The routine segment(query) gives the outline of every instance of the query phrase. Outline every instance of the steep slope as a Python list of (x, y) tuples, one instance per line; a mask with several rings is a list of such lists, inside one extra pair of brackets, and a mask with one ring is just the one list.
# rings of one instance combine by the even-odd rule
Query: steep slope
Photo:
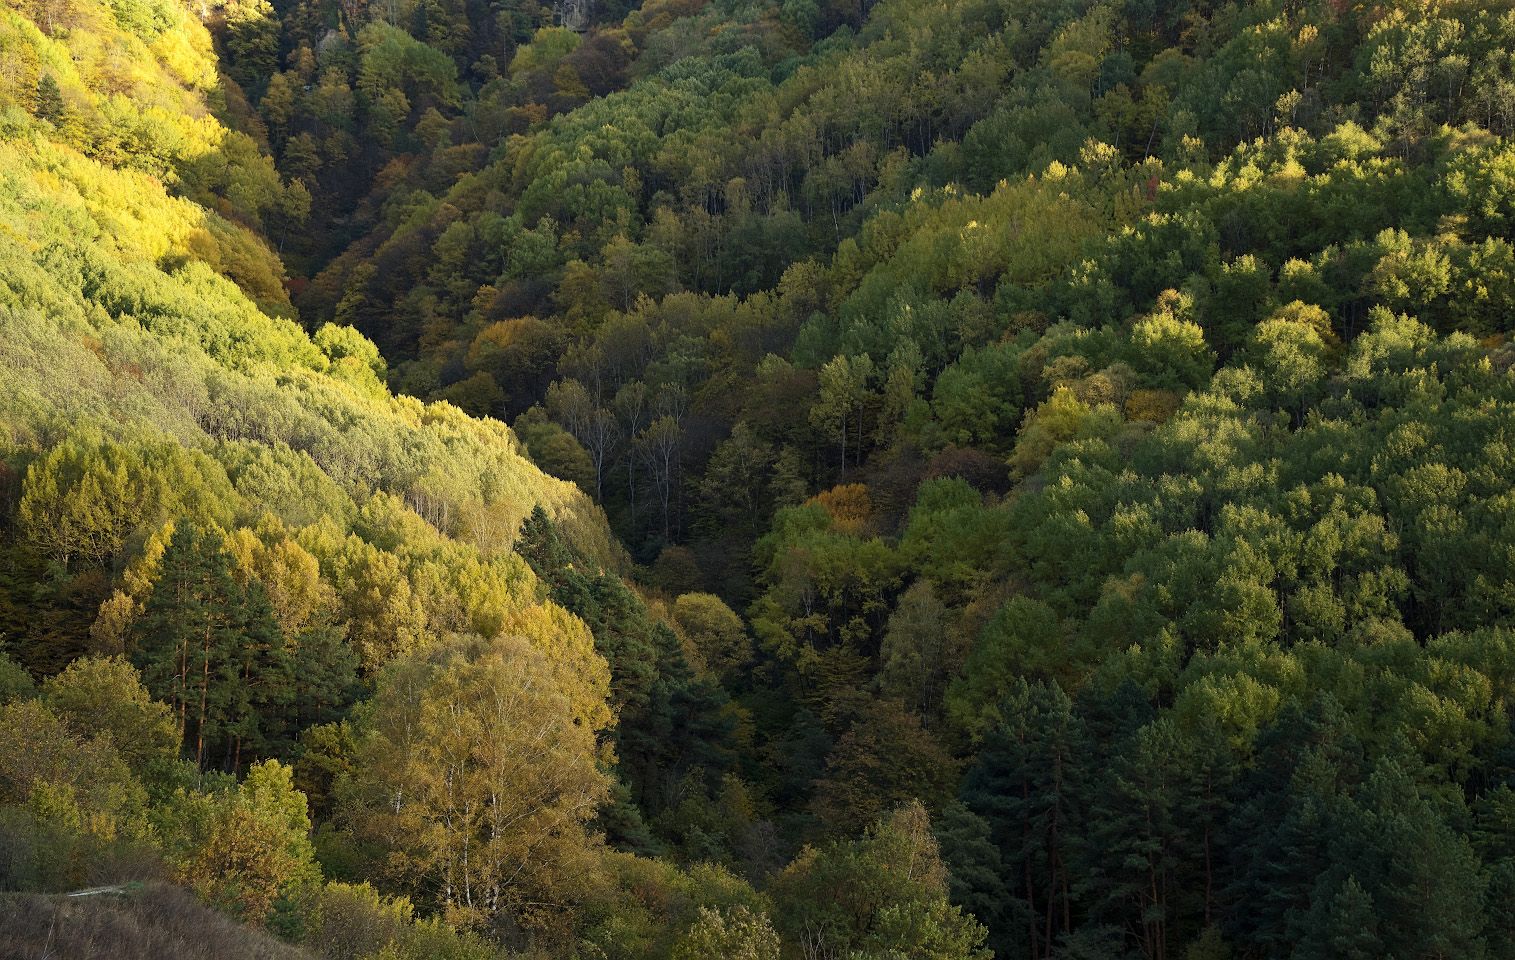
[[(265, 514), (296, 531), (321, 519), (341, 518), (339, 535), (372, 497), (388, 497), (426, 515), (436, 542), (514, 571), (509, 546), (524, 517), (539, 503), (573, 532), (587, 552), (609, 563), (614, 553), (592, 505), (570, 485), (545, 477), (524, 460), (506, 428), (390, 395), (382, 386), (383, 363), (375, 349), (353, 332), (329, 326), (311, 337), (289, 318), (280, 262), (243, 223), (256, 214), (205, 189), (204, 168), (224, 162), (226, 194), (239, 198), (260, 185), (286, 190), (246, 137), (225, 129), (209, 112), (204, 94), (216, 71), (205, 30), (175, 3), (127, 10), (141, 19), (110, 26), (111, 7), (75, 4), (54, 37), (8, 10), (9, 42), (30, 42), (10, 62), (26, 65), (29, 50), (41, 66), (14, 79), (15, 88), (47, 91), (53, 62), (67, 64), (57, 111), (34, 97), (35, 116), (8, 107), (0, 217), (7, 237), (0, 280), (6, 328), (4, 417), (8, 460), (19, 467), (71, 436), (179, 449), (220, 496), (216, 517), (254, 521)], [(86, 503), (63, 500), (36, 510), (83, 514), (96, 507), (126, 514), (77, 518), (108, 530), (73, 534), (90, 542), (84, 559), (118, 566), (164, 512), (152, 503)], [(145, 134), (158, 154), (123, 141), (119, 158), (108, 147), (120, 130), (158, 123)], [(88, 56), (102, 46), (132, 59), (137, 76), (123, 80), (110, 73), (112, 60)], [(246, 165), (211, 157), (225, 143), (250, 152)], [(29, 530), (35, 537), (65, 537), (55, 520), (51, 531)], [(224, 208), (231, 220), (196, 200)]]
[(196, 11), (165, 0), (50, 0), (0, 13), (0, 323), (0, 506), (0, 840), (8, 886), (55, 890), (103, 871), (161, 873), (219, 907), (330, 956), (852, 957), (1168, 957), (1507, 956), (1515, 927), (1510, 469), (1515, 291), (1515, 8), (1508, 2), (937, 0), (599, 3), (576, 31), (527, 0), (244, 0)]
[[(0, 343), (0, 429), (5, 527), (0, 595), (7, 670), (0, 764), (8, 885), (55, 890), (125, 863), (147, 861), (211, 901), (257, 923), (318, 880), (305, 797), (295, 790), (289, 764), (310, 756), (319, 725), (354, 749), (370, 749), (381, 720), (340, 725), (355, 701), (403, 670), (411, 680), (504, 662), (514, 683), (539, 692), (517, 724), (532, 723), (538, 740), (510, 777), (563, 777), (562, 794), (540, 800), (529, 842), (565, 860), (597, 849), (586, 827), (608, 787), (608, 670), (584, 625), (550, 602), (511, 545), (534, 508), (548, 515), (587, 558), (613, 565), (617, 553), (598, 511), (577, 488), (536, 471), (505, 426), (388, 393), (378, 352), (353, 330), (328, 326), (311, 336), (292, 320), (280, 263), (251, 228), (265, 212), (258, 190), (290, 194), (251, 140), (215, 119), (216, 64), (206, 30), (175, 2), (137, 4), (72, 3), (4, 14), (8, 93), (0, 155)], [(509, 891), (498, 879), (490, 895), (553, 902), (517, 872)], [(333, 779), (304, 764), (300, 785), (328, 806)], [(392, 769), (364, 782), (375, 789), (422, 789)], [(435, 858), (415, 875), (443, 869), (448, 846), (415, 853)], [(495, 840), (528, 843), (524, 826)]]
[[(854, 403), (850, 451), (836, 449), (818, 371), (835, 356), (869, 357), (865, 392), (881, 398), (891, 359), (927, 403), (929, 444), (1004, 446), (1020, 410), (1049, 396), (1034, 386), (994, 411), (975, 412), (958, 401), (994, 341), (1065, 318), (1087, 327), (1126, 327), (1150, 310), (1159, 292), (1205, 278), (1196, 300), (1227, 296), (1222, 267), (1249, 255), (1270, 271), (1396, 227), (1425, 238), (1477, 198), (1413, 194), (1416, 183), (1436, 179), (1438, 127), (1471, 123), (1505, 134), (1509, 16), (1487, 5), (1213, 4), (924, 3), (894, 0), (846, 15), (841, 4), (805, 13), (799, 4), (645, 9), (576, 40), (546, 28), (517, 50), (509, 76), (469, 86), (436, 149), (417, 143), (366, 189), (372, 226), (300, 294), (308, 318), (342, 318), (378, 341), (406, 390), (515, 420), (549, 469), (594, 488), (625, 542), (646, 562), (670, 544), (693, 549), (711, 579), (695, 584), (745, 601), (750, 523), (731, 536), (719, 495), (702, 490), (714, 448), (743, 419), (815, 491), (887, 441), (909, 398)], [(1262, 136), (1297, 154), (1322, 141), (1380, 181), (1335, 181), (1328, 198), (1339, 218), (1316, 220), (1323, 208), (1290, 208), (1305, 219), (1292, 237), (1285, 222), (1254, 225), (1225, 189), (1200, 199), (1192, 186), (1223, 170), (1237, 146)], [(529, 101), (535, 71), (577, 76), (581, 52), (615, 42), (630, 59), (627, 88), (510, 132), (476, 121), (506, 90)], [(335, 39), (311, 63), (334, 82), (340, 70), (373, 77), (371, 45)], [(1245, 323), (1222, 316), (1208, 337), (1223, 358), (1244, 338)], [(375, 92), (356, 80), (352, 126), (363, 130)], [(794, 377), (756, 369), (770, 352), (798, 363)], [(782, 429), (761, 422), (775, 399), (793, 405)], [(312, 116), (322, 103), (314, 91), (296, 99), (296, 114)], [(319, 140), (314, 118), (295, 124)]]
[[(786, 835), (842, 835), (914, 796), (934, 812), (960, 902), (987, 923), (1000, 956), (1325, 956), (1507, 951), (1509, 748), (1508, 470), (1512, 248), (1512, 5), (1451, 2), (884, 2), (648, 7), (576, 39), (542, 29), (487, 83), (463, 82), (442, 150), (418, 147), (371, 185), (363, 232), (300, 293), (307, 316), (351, 321), (385, 346), (406, 389), (512, 419), (538, 462), (594, 492), (651, 581), (691, 612), (713, 592), (746, 614), (751, 636), (690, 630), (723, 677), (761, 764), (743, 771)], [(585, 50), (608, 38), (630, 59), (599, 98), (574, 104)], [(509, 104), (511, 122), (474, 139), (468, 121)], [(340, 40), (312, 65), (341, 70)]]
[[(539, 472), (504, 424), (390, 393), (376, 346), (347, 326), (300, 327), (287, 296), (283, 265), (268, 245), (299, 232), (311, 198), (302, 182), (282, 179), (259, 148), (262, 133), (219, 68), (203, 15), (250, 87), (269, 9), (258, 4), (192, 11), (173, 0), (52, 0), (0, 12), (0, 462), (0, 888), (41, 893), (144, 877), (177, 885), (257, 931), (208, 921), (201, 943), (181, 943), (197, 912), (179, 892), (156, 889), (118, 905), (68, 906), (34, 895), (8, 900), (0, 951), (110, 955), (179, 950), (290, 956), (264, 930), (331, 958), (543, 956), (686, 957), (755, 950), (763, 957), (804, 937), (816, 885), (847, 891), (845, 938), (876, 953), (940, 941), (976, 958), (984, 929), (950, 903), (936, 843), (919, 806), (881, 817), (866, 838), (830, 843), (790, 865), (772, 900), (725, 867), (694, 862), (734, 836), (747, 839), (754, 876), (776, 872), (790, 845), (774, 846), (755, 820), (729, 744), (738, 720), (717, 683), (691, 671), (673, 616), (620, 580), (624, 559), (599, 509), (579, 487)], [(906, 907), (932, 920), (925, 931), (873, 918)], [(696, 854), (658, 861), (675, 833)], [(649, 834), (642, 810), (662, 815), (659, 837)]]
[(0, 895), (0, 924), (4, 924), (6, 954), (19, 960), (41, 960), (62, 955), (78, 959), (114, 957), (123, 960), (306, 960), (311, 956), (264, 933), (255, 933), (199, 903), (185, 893), (163, 888), (153, 888), (123, 896), (86, 897), (72, 900), (34, 895)]

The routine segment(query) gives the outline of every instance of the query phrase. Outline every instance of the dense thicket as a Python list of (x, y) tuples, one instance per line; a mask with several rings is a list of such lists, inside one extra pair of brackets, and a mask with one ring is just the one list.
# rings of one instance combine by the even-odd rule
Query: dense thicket
[(100, 879), (157, 876), (323, 957), (935, 958), (1505, 957), (1515, 942), (1514, 517), (1510, 488), (1515, 287), (1515, 4), (1435, 1), (719, 0), (545, 6), (524, 0), (237, 0), (189, 9), (172, 0), (41, 0), (0, 10), (0, 508), (0, 880), (45, 892)]

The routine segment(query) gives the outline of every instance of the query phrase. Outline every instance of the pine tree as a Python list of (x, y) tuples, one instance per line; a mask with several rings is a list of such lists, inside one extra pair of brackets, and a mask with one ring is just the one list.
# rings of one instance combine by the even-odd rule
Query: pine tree
[(1229, 817), (1224, 836), (1229, 851), (1224, 899), (1246, 907), (1227, 915), (1227, 940), (1251, 946), (1264, 955), (1286, 955), (1299, 936), (1298, 919), (1308, 914), (1319, 878), (1332, 864), (1338, 832), (1339, 792), (1343, 782), (1355, 776), (1361, 764), (1362, 747), (1344, 727), (1343, 711), (1333, 698), (1321, 697), (1307, 708), (1287, 707), (1275, 722), (1258, 737), (1257, 762), (1236, 788), (1237, 803)]
[(978, 761), (965, 780), (960, 793), (967, 808), (987, 821), (1002, 861), (1001, 883), (1010, 893), (991, 941), (999, 956), (1043, 957), (1051, 953), (1055, 939), (1072, 928), (1073, 894), (1069, 865), (1078, 823), (1073, 785), (1084, 748), (1082, 727), (1071, 702), (1059, 687), (1043, 683), (1029, 684), (1022, 679), (1001, 706), (1002, 721), (986, 739)]
[(1401, 956), (1478, 958), (1486, 955), (1484, 897), (1488, 877), (1467, 838), (1450, 825), (1462, 818), (1444, 814), (1439, 807), (1445, 801), (1420, 783), (1396, 759), (1382, 758), (1344, 813), (1341, 861), (1348, 862), (1379, 912), (1379, 936)]
[(1191, 813), (1180, 763), (1180, 742), (1172, 722), (1164, 718), (1146, 726), (1122, 744), (1091, 795), (1079, 887), (1099, 920), (1123, 924), (1136, 932), (1144, 955), (1151, 960), (1163, 960), (1176, 939), (1173, 928), (1179, 913), (1177, 898), (1186, 864), (1187, 820)]
[(1318, 890), (1308, 933), (1296, 947), (1293, 956), (1296, 960), (1376, 960), (1386, 954), (1378, 930), (1378, 919), (1372, 897), (1363, 889), (1354, 876), (1349, 875), (1337, 884), (1333, 893), (1328, 882), (1323, 882)]
[(328, 623), (320, 622), (309, 626), (297, 637), (290, 654), (293, 687), (292, 698), (295, 732), (308, 726), (333, 722), (341, 718), (358, 694), (357, 657), (343, 637), (340, 629)]
[(230, 656), (222, 669), (223, 683), (216, 692), (227, 723), (229, 738), (225, 763), (233, 773), (238, 772), (247, 758), (244, 752), (261, 756), (274, 752), (276, 744), (287, 744), (292, 738), (288, 716), (294, 690), (292, 667), (283, 635), (278, 628), (268, 596), (262, 585), (253, 580), (232, 595), (238, 642), (228, 652)]
[(995, 949), (996, 957), (1011, 957), (1012, 949), (999, 946), (998, 932), (1008, 931), (1013, 934), (1024, 928), (1024, 919), (1012, 929), (1005, 914), (1011, 902), (1004, 879), (1006, 872), (999, 848), (993, 843), (989, 823), (959, 802), (947, 804), (936, 819), (934, 831), (950, 873), (949, 882), (951, 900), (988, 927), (991, 934), (990, 946)]
[(528, 563), (539, 578), (555, 589), (565, 582), (567, 573), (573, 569), (575, 559), (569, 548), (565, 545), (543, 507), (538, 503), (523, 522), (515, 547), (517, 553)]
[(61, 89), (56, 80), (50, 73), (43, 73), (39, 78), (37, 84), (37, 101), (36, 114), (39, 118), (56, 123), (64, 117), (65, 105)]
[(226, 564), (214, 564), (214, 554), (205, 549), (205, 536), (191, 523), (178, 524), (162, 557), (158, 579), (133, 630), (132, 660), (142, 673), (144, 683), (156, 698), (169, 703), (175, 714), (180, 743), (203, 767), (204, 753), (204, 719), (207, 711), (210, 649), (222, 646), (231, 627), (222, 600), (233, 586)]
[(281, 723), (293, 689), (287, 656), (268, 598), (259, 584), (238, 585), (218, 537), (185, 521), (175, 529), (161, 561), (159, 577), (134, 628), (132, 657), (150, 691), (173, 708), (182, 744), (201, 770), (217, 758), (224, 769), (236, 772), (248, 758), (243, 753), (267, 751), (282, 736)]

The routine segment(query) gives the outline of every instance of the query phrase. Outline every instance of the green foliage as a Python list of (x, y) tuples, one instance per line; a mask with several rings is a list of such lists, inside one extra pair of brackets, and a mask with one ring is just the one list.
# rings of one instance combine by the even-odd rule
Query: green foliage
[(705, 667), (719, 676), (735, 678), (750, 664), (753, 653), (744, 623), (720, 598), (712, 594), (691, 593), (681, 595), (675, 601), (671, 615), (677, 627), (690, 643)]
[(177, 525), (160, 559), (157, 580), (134, 626), (129, 648), (149, 690), (168, 704), (177, 720), (176, 736), (199, 770), (213, 765), (235, 773), (242, 765), (244, 747), (249, 757), (268, 754), (279, 742), (293, 682), (290, 655), (261, 585), (244, 588), (232, 578), (229, 560), (216, 539), (187, 522)]
[(35, 695), (36, 685), (29, 673), (19, 664), (2, 652), (0, 652), (0, 704), (18, 700), (28, 699)]
[(192, 793), (180, 790), (168, 811), (168, 844), (178, 879), (208, 902), (244, 919), (258, 924), (270, 921), (279, 899), (320, 880), (309, 835), (310, 824), (304, 795), (294, 789), (290, 769), (274, 759), (250, 766), (242, 785), (218, 792)]
[(990, 956), (981, 946), (985, 930), (946, 900), (946, 873), (924, 809), (917, 804), (904, 807), (876, 824), (864, 839), (807, 850), (774, 881), (774, 896), (784, 932), (793, 940), (811, 943), (819, 949), (861, 957), (917, 956), (941, 960), (976, 960)]
[(73, 559), (99, 564), (117, 560), (131, 537), (141, 537), (171, 516), (186, 514), (228, 525), (236, 497), (222, 469), (209, 458), (171, 443), (146, 444), (134, 436), (121, 443), (85, 432), (66, 439), (28, 470), (18, 514), (31, 539), (66, 566)]
[(51, 869), (62, 883), (76, 882), (89, 863), (90, 848), (118, 841), (141, 841), (150, 837), (146, 790), (117, 751), (109, 732), (77, 733), (41, 700), (20, 700), (3, 706), (4, 733), (0, 743), (0, 801), (8, 810), (21, 809), (52, 833), (57, 848), (43, 853), (63, 858)]
[(414, 109), (457, 106), (456, 69), (449, 57), (402, 31), (382, 23), (376, 22), (367, 25), (358, 36), (360, 65), (357, 89), (375, 101), (382, 92), (399, 91)]
[(962, 675), (952, 686), (947, 701), (950, 714), (960, 728), (973, 735), (981, 734), (998, 719), (1002, 699), (1012, 691), (1019, 678), (1046, 676), (1067, 657), (1062, 630), (1055, 612), (1045, 604), (1025, 597), (1009, 599), (994, 615), (974, 643), (962, 669)]
[(945, 706), (948, 685), (963, 669), (968, 646), (961, 630), (929, 581), (920, 580), (902, 594), (889, 620), (880, 648), (879, 687), (886, 695), (900, 700), (928, 721), (940, 719)]
[(151, 699), (136, 670), (122, 658), (84, 658), (73, 662), (61, 673), (49, 678), (42, 686), (43, 701), (79, 736), (109, 736), (124, 760), (140, 775), (177, 756), (180, 740), (172, 712), (164, 703)]
[(547, 924), (552, 909), (575, 899), (593, 848), (584, 835), (584, 824), (606, 798), (608, 787), (597, 736), (612, 718), (605, 702), (606, 671), (580, 626), (571, 648), (550, 622), (539, 622), (490, 640), (462, 638), (392, 664), (379, 679), (374, 698), (361, 715), (352, 775), (339, 783), (344, 819), (376, 852), (375, 871), (426, 897), (456, 922), (474, 926), (498, 914), (528, 925)]
[(334, 957), (568, 956), (1129, 957), (1505, 956), (1515, 928), (1510, 776), (1512, 516), (1509, 484), (1515, 200), (1515, 19), (1499, 4), (1235, 3), (601, 2), (577, 11), (453, 0), (232, 0), (194, 14), (167, 0), (38, 0), (0, 14), (0, 634), (0, 848), (8, 886), (57, 889), (156, 860), (209, 901)]
[(719, 911), (702, 907), (693, 926), (676, 944), (671, 956), (675, 960), (692, 960), (717, 956), (734, 960), (779, 960), (781, 942), (766, 917), (754, 914), (744, 907), (739, 906), (729, 911)]
[(871, 823), (890, 810), (913, 801), (939, 805), (949, 793), (956, 772), (954, 760), (922, 726), (918, 718), (893, 701), (881, 701), (864, 708), (845, 735), (841, 737), (827, 759), (824, 773), (817, 783), (812, 806), (820, 822), (833, 832), (844, 832), (859, 822)]
[(451, 928), (435, 920), (416, 917), (412, 903), (405, 897), (385, 897), (367, 883), (349, 884), (332, 882), (326, 884), (314, 895), (313, 920), (303, 942), (320, 956), (332, 960), (368, 960), (372, 958), (411, 960), (434, 958), (441, 960), (491, 960), (499, 955), (498, 950), (484, 938)]
[(615, 751), (619, 769), (638, 808), (650, 822), (672, 806), (672, 799), (692, 785), (710, 787), (731, 762), (725, 743), (732, 721), (724, 709), (727, 698), (718, 685), (693, 673), (673, 628), (658, 619), (625, 583), (570, 549), (542, 510), (536, 510), (523, 526), (518, 548), (549, 589), (552, 599), (584, 622), (593, 634), (595, 648), (610, 666), (610, 697), (619, 717)]

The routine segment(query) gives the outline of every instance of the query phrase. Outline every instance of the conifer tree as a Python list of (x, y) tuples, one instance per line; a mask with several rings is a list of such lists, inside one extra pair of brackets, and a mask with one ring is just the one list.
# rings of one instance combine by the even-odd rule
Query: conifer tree
[(56, 123), (64, 117), (65, 103), (60, 87), (51, 73), (42, 73), (37, 82), (36, 105), (36, 114), (39, 118)]
[(1021, 680), (1000, 707), (1002, 722), (986, 739), (977, 761), (964, 780), (960, 795), (968, 809), (984, 819), (1001, 858), (1000, 881), (1009, 894), (1002, 908), (1006, 921), (997, 927), (996, 951), (1007, 957), (1021, 955), (1034, 958), (1049, 955), (1055, 937), (1068, 932), (1073, 918), (1073, 878), (1069, 870), (1079, 831), (1085, 828), (1078, 795), (1079, 768), (1087, 752), (1081, 720), (1075, 715), (1072, 703), (1058, 686)]
[(1310, 928), (1305, 938), (1296, 946), (1293, 956), (1300, 960), (1375, 960), (1386, 955), (1378, 933), (1378, 920), (1372, 898), (1352, 876), (1348, 875), (1332, 893), (1328, 881), (1319, 885), (1315, 907), (1312, 911)]
[[(268, 749), (278, 738), (279, 717), (292, 689), (283, 641), (262, 586), (241, 587), (232, 575), (230, 564), (217, 535), (184, 521), (176, 527), (161, 560), (158, 579), (133, 630), (133, 659), (150, 691), (174, 710), (183, 748), (201, 770), (214, 762), (233, 772), (245, 765), (244, 749), (255, 754)], [(275, 729), (264, 729), (265, 715)]]

